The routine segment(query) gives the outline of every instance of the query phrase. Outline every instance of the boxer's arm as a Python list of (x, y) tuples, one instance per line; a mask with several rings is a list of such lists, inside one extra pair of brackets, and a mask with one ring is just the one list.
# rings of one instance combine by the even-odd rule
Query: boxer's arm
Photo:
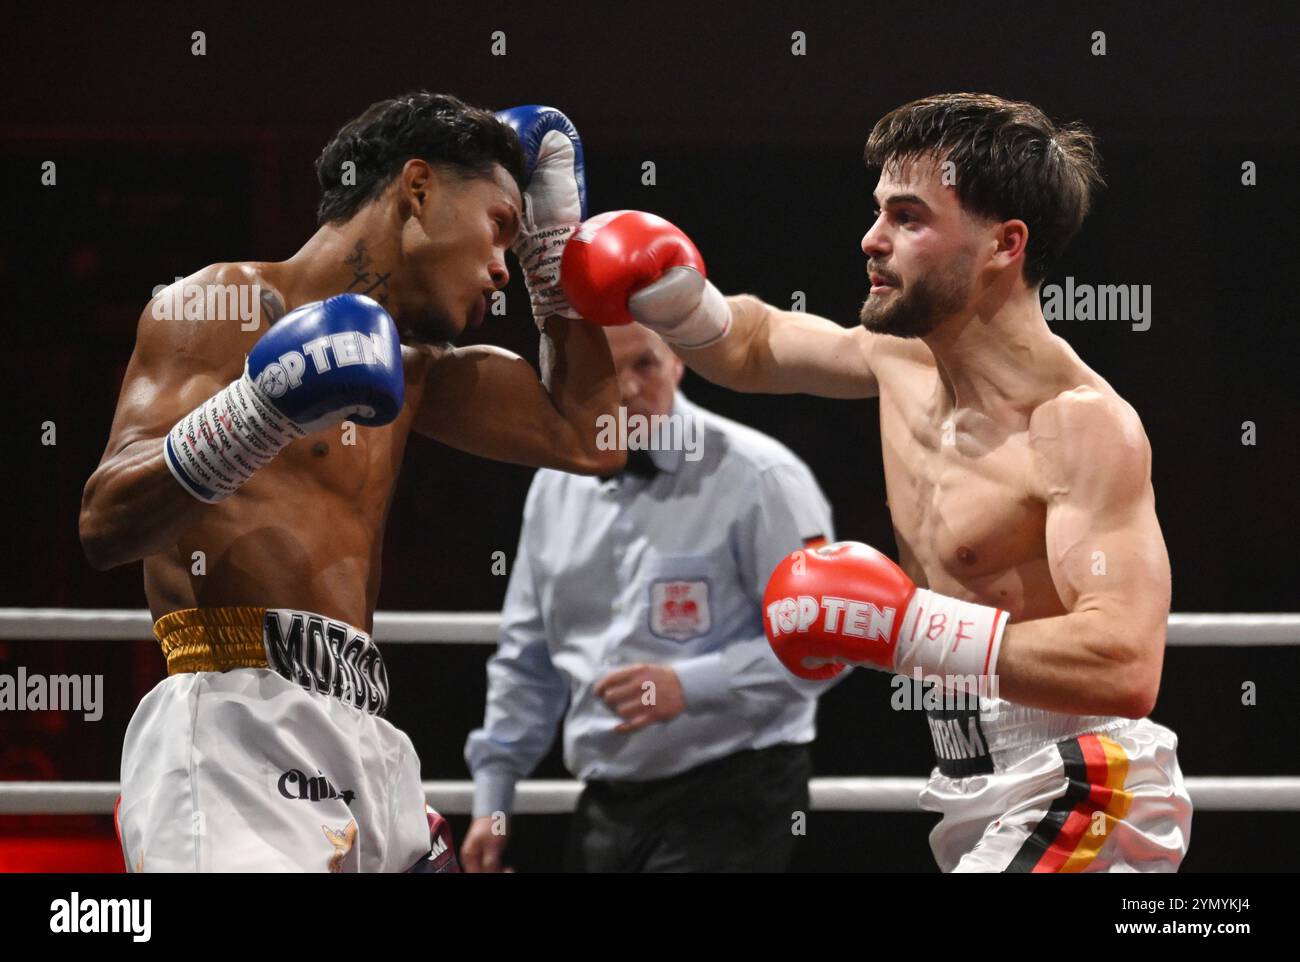
[(582, 474), (610, 474), (622, 469), (627, 454), (618, 450), (600, 450), (597, 446), (600, 415), (616, 416), (619, 396), (613, 364), (602, 329), (554, 314), (547, 319), (540, 352), (542, 371), (541, 379), (528, 361), (506, 350), (484, 345), (446, 350), (431, 363), (413, 425), (415, 431), (456, 448), (486, 458), (535, 467), (547, 467)]
[(152, 301), (141, 314), (134, 351), (124, 376), (106, 448), (98, 466), (85, 485), (79, 520), (80, 539), (89, 564), (101, 571), (139, 560), (169, 547), (206, 507), (179, 485), (164, 461), (164, 438), (177, 420), (227, 384), (240, 357), (237, 339), (225, 336), (232, 321), (176, 320), (155, 318)]
[(1137, 718), (1150, 713), (1158, 694), (1170, 601), (1170, 565), (1156, 515), (1150, 476), (1150, 447), (1137, 415), (1124, 402), (1081, 388), (1043, 404), (1030, 421), (1036, 480), (1047, 503), (1046, 546), (1054, 583), (1068, 615), (1009, 625), (1003, 640), (999, 664), (1000, 696), (1010, 700), (1073, 714), (1114, 714)]
[(781, 394), (803, 393), (826, 397), (848, 399), (875, 397), (879, 390), (872, 366), (872, 351), (880, 337), (860, 327), (844, 328), (830, 320), (806, 313), (779, 310), (748, 294), (726, 298), (733, 319), (728, 334), (713, 344), (699, 349), (674, 348), (690, 368), (715, 383), (741, 392)]
[(800, 393), (847, 399), (877, 396), (879, 387), (871, 362), (883, 338), (858, 327), (846, 329), (826, 319), (799, 312), (780, 311), (751, 296), (726, 297), (707, 279), (703, 257), (688, 236), (675, 225), (653, 214), (636, 211), (612, 211), (587, 220), (566, 245), (561, 264), (561, 282), (569, 302), (583, 316), (601, 324), (623, 324), (631, 317), (662, 337), (692, 369), (716, 383), (737, 391), (781, 394)]

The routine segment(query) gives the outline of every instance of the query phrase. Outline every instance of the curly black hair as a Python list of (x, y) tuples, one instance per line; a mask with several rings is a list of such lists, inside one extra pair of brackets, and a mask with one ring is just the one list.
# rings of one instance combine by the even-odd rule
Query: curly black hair
[[(409, 159), (417, 158), (467, 176), (489, 176), (494, 165), (501, 165), (523, 189), (525, 176), (523, 154), (516, 132), (489, 111), (466, 104), (454, 96), (421, 91), (372, 104), (363, 114), (345, 124), (322, 152), (314, 165), (321, 190), (317, 224), (347, 222), (359, 209), (379, 195), (398, 174)], [(353, 162), (353, 183), (344, 184), (344, 163)]]

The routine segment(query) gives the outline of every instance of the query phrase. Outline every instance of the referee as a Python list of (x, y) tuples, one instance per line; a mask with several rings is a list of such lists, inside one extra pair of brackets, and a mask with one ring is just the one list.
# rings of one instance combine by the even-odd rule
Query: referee
[(465, 756), (474, 780), (474, 817), (461, 850), (467, 871), (500, 871), (516, 781), (529, 775), (546, 754), (564, 718), (564, 761), (572, 774), (586, 784), (571, 823), (566, 869), (591, 872), (708, 871), (783, 871), (793, 853), (795, 814), (807, 811), (816, 699), (827, 685), (797, 680), (778, 663), (764, 637), (761, 600), (769, 574), (790, 551), (833, 539), (829, 506), (807, 466), (775, 440), (695, 406), (677, 391), (684, 365), (656, 335), (638, 325), (607, 329), (625, 407), (608, 437), (630, 449), (624, 473), (601, 479), (543, 469), (536, 474), (525, 504), (521, 536), (504, 605), (498, 649), (489, 662), (485, 724), (468, 735)]

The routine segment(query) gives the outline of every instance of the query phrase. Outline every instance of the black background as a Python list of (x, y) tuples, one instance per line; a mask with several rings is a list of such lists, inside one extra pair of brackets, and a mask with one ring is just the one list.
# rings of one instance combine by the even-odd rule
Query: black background
[[(35, 5), (10, 11), (0, 41), (5, 226), (0, 246), (6, 377), (5, 566), (0, 606), (143, 607), (139, 565), (97, 574), (83, 560), (75, 530), (81, 489), (102, 451), (138, 314), (153, 288), (215, 261), (285, 259), (314, 231), (314, 158), (336, 128), (375, 100), (426, 87), (493, 108), (532, 102), (562, 107), (584, 135), (592, 211), (640, 207), (668, 217), (692, 234), (724, 292), (750, 291), (781, 307), (802, 290), (809, 310), (851, 324), (867, 288), (859, 240), (869, 223), (871, 180), (859, 159), (867, 132), (885, 111), (927, 93), (972, 89), (1035, 102), (1056, 119), (1081, 119), (1097, 133), (1109, 187), (1049, 283), (1151, 284), (1152, 327), (1137, 333), (1124, 321), (1061, 321), (1052, 326), (1139, 411), (1152, 441), (1157, 505), (1172, 559), (1175, 612), (1294, 610), (1296, 401), (1297, 95), (1290, 67), (1299, 18), (1281, 6), (1093, 5), (1067, 12), (1040, 4), (414, 5)], [(380, 609), (497, 610), (507, 579), (491, 574), (491, 553), (513, 554), (530, 471), (476, 459), (413, 436), (387, 531)], [(1171, 648), (1155, 718), (1180, 732), (1184, 773), (1196, 775), (1297, 774), (1296, 648)], [(0, 642), (0, 671), (105, 673), (106, 717), (94, 725), (52, 713), (0, 714), (0, 778), (116, 779), (122, 732), (139, 697), (162, 676), (162, 659), (150, 644)], [(689, 374), (684, 388), (696, 402), (777, 436), (810, 464), (832, 502), (839, 535), (895, 550), (884, 502), (875, 403), (731, 395)], [(390, 718), (412, 735), (429, 779), (464, 779), (463, 737), (481, 718), (486, 646), (388, 648), (395, 703)], [(924, 775), (931, 755), (923, 721), (888, 711), (886, 677), (859, 673), (824, 698), (815, 755), (818, 775)], [(932, 870), (925, 837), (933, 815), (813, 814), (795, 867), (831, 870)], [(1186, 869), (1290, 868), (1292, 814), (1198, 814)], [(521, 818), (511, 858), (521, 869), (547, 869), (559, 852), (565, 817)], [(536, 359), (536, 339), (518, 279), (509, 288), (510, 317), (489, 319), (481, 337)], [(105, 819), (0, 818), (0, 839), (73, 828), (105, 831)], [(191, 31), (206, 31), (207, 56), (191, 56)], [(57, 162), (58, 186), (40, 185), (43, 161)], [(492, 31), (506, 32), (507, 56), (491, 56)], [(806, 32), (807, 56), (791, 56), (792, 31)], [(41, 445), (42, 422), (56, 422), (58, 445)], [(1257, 165), (1259, 186), (1242, 186), (1243, 162)], [(1246, 681), (1258, 684), (1258, 706), (1240, 704)], [(656, 163), (657, 186), (641, 185), (643, 162)], [(554, 752), (538, 776), (565, 777)], [(1093, 31), (1105, 31), (1106, 56), (1092, 55)], [(1242, 445), (1244, 421), (1256, 425), (1257, 444)]]

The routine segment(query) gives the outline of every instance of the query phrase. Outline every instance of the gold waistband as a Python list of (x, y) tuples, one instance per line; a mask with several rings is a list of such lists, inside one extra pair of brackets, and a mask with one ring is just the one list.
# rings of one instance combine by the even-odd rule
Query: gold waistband
[(169, 675), (202, 671), (224, 671), (239, 668), (268, 668), (263, 639), (266, 609), (261, 607), (213, 607), (177, 610), (161, 617), (154, 623), (154, 632), (166, 660)]

